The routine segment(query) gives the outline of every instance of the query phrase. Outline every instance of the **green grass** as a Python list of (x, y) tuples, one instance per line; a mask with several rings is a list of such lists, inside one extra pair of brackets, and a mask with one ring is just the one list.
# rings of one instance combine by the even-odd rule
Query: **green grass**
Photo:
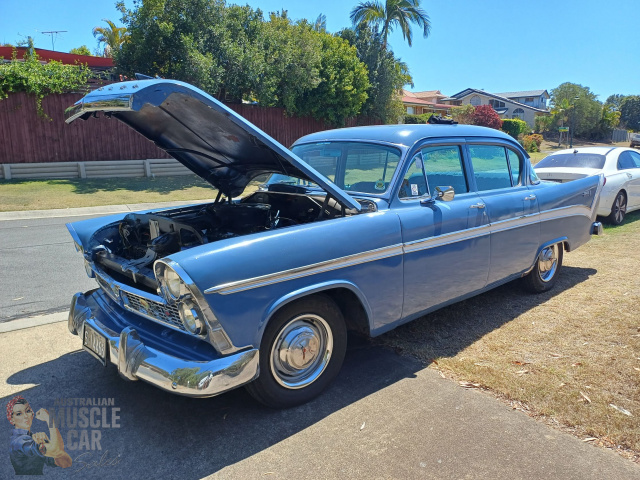
[(145, 178), (74, 179), (62, 180), (58, 179), (42, 180), (12, 180), (0, 182), (0, 211), (37, 210), (122, 204), (153, 203), (158, 202), (199, 200), (213, 198), (218, 193), (211, 185), (193, 174), (184, 176)]

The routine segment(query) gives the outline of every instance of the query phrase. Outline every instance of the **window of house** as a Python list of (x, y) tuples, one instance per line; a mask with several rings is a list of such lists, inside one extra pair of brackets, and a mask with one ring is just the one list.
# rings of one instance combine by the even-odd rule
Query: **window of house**
[(499, 108), (505, 108), (505, 103), (501, 101), (492, 99), (492, 100), (489, 101), (489, 103), (494, 109)]
[(524, 110), (521, 108), (517, 108), (513, 111), (512, 116), (512, 118), (515, 119), (524, 119)]
[(525, 99), (525, 103), (533, 103), (534, 99), (533, 97), (526, 97)]
[(476, 106), (481, 105), (481, 100), (480, 96), (476, 95), (475, 95), (471, 97), (470, 102), (471, 105)]
[(408, 106), (407, 109), (407, 114), (414, 114), (414, 107)]
[(475, 180), (479, 191), (484, 191), (512, 187), (512, 179), (506, 150), (503, 146), (485, 145), (469, 145), (470, 156), (474, 171)]

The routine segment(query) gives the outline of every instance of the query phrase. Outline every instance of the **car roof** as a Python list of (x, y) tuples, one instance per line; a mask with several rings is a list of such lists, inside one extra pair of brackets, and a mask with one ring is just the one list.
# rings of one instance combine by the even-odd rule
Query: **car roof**
[(333, 140), (380, 141), (408, 147), (425, 138), (477, 137), (491, 137), (507, 141), (513, 144), (518, 145), (512, 137), (501, 131), (490, 128), (470, 125), (416, 124), (396, 124), (394, 125), (381, 125), (344, 128), (313, 133), (300, 138), (293, 144), (310, 143)]

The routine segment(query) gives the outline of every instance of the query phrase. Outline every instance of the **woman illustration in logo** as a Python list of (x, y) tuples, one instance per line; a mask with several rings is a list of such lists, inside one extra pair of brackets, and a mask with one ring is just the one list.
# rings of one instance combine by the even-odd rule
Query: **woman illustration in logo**
[(34, 413), (29, 404), (22, 396), (16, 396), (7, 405), (6, 412), (8, 421), (15, 427), (12, 433), (10, 441), (10, 459), (15, 471), (16, 475), (43, 475), (43, 466), (68, 468), (72, 465), (72, 459), (64, 450), (63, 439), (55, 425), (53, 419), (50, 419), (47, 410), (41, 409), (35, 414), (36, 418), (48, 424), (50, 438), (43, 432), (31, 433), (31, 427), (34, 417)]

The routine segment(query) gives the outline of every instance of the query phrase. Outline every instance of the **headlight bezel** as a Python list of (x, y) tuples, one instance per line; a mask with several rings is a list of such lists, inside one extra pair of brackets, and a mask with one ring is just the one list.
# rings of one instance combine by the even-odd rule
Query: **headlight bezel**
[(194, 335), (202, 336), (205, 332), (205, 327), (204, 316), (197, 304), (190, 299), (185, 299), (178, 305), (178, 310), (182, 324), (188, 332)]
[(156, 263), (154, 270), (159, 292), (164, 299), (169, 303), (174, 304), (191, 295), (183, 278), (172, 268), (166, 264), (162, 263)]

